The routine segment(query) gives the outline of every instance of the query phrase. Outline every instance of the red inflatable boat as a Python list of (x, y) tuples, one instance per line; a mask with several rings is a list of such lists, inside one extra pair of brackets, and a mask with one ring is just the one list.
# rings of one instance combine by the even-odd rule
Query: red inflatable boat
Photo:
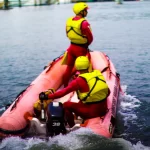
[[(24, 136), (27, 131), (29, 127), (29, 123), (25, 120), (24, 116), (25, 112), (29, 112), (33, 115), (33, 106), (34, 104), (37, 100), (39, 96), (39, 93), (48, 89), (53, 88), (57, 91), (62, 85), (62, 78), (65, 71), (66, 67), (65, 65), (61, 65), (61, 61), (63, 56), (60, 56), (60, 57), (54, 60), (36, 79), (23, 91), (18, 95), (16, 99), (10, 106), (2, 115), (0, 118), (0, 137), (17, 136)], [(108, 56), (101, 52), (95, 51), (89, 53), (91, 53), (91, 61), (94, 69), (100, 70), (103, 74), (105, 78), (110, 90), (110, 94), (108, 98), (107, 99), (108, 111), (106, 115), (102, 117), (93, 118), (85, 121), (82, 127), (89, 128), (95, 133), (106, 137), (112, 137), (114, 131), (116, 118), (117, 103), (120, 89), (120, 79), (118, 74), (113, 64), (109, 58), (108, 57)], [(64, 102), (68, 100), (74, 101), (78, 102), (79, 101), (76, 95), (76, 92), (72, 92), (58, 100), (63, 103)]]

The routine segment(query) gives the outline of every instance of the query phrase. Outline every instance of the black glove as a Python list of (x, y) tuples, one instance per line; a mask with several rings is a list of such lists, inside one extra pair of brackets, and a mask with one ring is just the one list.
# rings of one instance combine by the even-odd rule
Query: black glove
[(39, 95), (39, 99), (42, 100), (48, 100), (48, 95), (47, 95), (43, 92), (42, 91)]

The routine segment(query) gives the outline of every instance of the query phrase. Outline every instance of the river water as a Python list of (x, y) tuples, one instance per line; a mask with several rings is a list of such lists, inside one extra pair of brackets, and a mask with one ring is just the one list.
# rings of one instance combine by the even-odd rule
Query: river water
[[(105, 2), (89, 3), (90, 8), (89, 13), (87, 18), (91, 25), (94, 36), (94, 40), (89, 49), (105, 52), (108, 55), (116, 67), (121, 76), (121, 85), (125, 95), (119, 97), (119, 101), (117, 117), (117, 126), (113, 139), (106, 139), (91, 133), (91, 131), (87, 129), (81, 129), (64, 136), (60, 135), (51, 139), (47, 142), (41, 139), (35, 138), (22, 139), (20, 138), (8, 138), (2, 141), (0, 145), (0, 149), (5, 150), (49, 150), (111, 150), (125, 150), (150, 150), (150, 81), (150, 72), (149, 68), (150, 64), (150, 39), (150, 1), (137, 1), (133, 2), (125, 2), (121, 5), (118, 5), (114, 2)], [(48, 62), (61, 54), (65, 51), (69, 44), (65, 31), (65, 23), (67, 18), (73, 15), (72, 8), (72, 4), (62, 4), (58, 5), (54, 5), (37, 7), (30, 7), (14, 8), (7, 11), (2, 9), (0, 12), (0, 91), (0, 113), (4, 113), (4, 106), (8, 103), (13, 101), (19, 92), (26, 88), (41, 72), (43, 68)]]

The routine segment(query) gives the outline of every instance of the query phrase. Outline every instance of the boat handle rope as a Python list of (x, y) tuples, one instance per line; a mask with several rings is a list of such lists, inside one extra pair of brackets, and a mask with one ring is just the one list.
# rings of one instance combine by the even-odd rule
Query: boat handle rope
[(115, 74), (111, 71), (110, 66), (110, 60), (108, 56), (109, 55), (107, 55), (104, 53), (102, 53), (107, 60), (108, 64), (108, 66), (103, 69), (102, 72), (102, 73), (106, 71), (108, 68), (110, 70), (110, 74), (113, 74), (119, 81), (120, 74), (116, 72), (115, 73)]
[(47, 71), (46, 72), (46, 73), (49, 72), (53, 65), (62, 58), (65, 52), (64, 51), (61, 55), (52, 60), (52, 61), (48, 66), (44, 66), (44, 70), (45, 69), (48, 67)]
[(120, 74), (116, 72), (115, 73), (115, 74), (111, 71), (110, 66), (110, 60), (108, 56), (104, 53), (102, 53), (107, 60), (108, 62), (108, 66), (103, 69), (102, 72), (102, 73), (106, 71), (108, 68), (110, 71), (110, 76), (111, 74), (114, 75), (119, 83), (119, 88), (122, 94), (124, 94), (124, 93), (121, 87), (120, 82)]
[[(120, 84), (120, 74), (116, 72), (115, 73), (115, 74), (111, 71), (110, 66), (110, 61), (109, 57), (105, 54), (103, 52), (103, 54), (107, 59), (108, 62), (108, 66), (110, 70), (110, 74), (114, 75), (118, 81), (119, 83), (119, 88), (122, 93), (123, 93), (123, 91)], [(105, 69), (105, 68), (104, 67), (104, 69)]]
[(17, 95), (14, 103), (10, 111), (12, 111), (15, 107), (16, 109), (17, 104), (22, 96), (23, 96), (23, 94), (27, 89), (28, 87), (29, 89), (29, 85), (27, 88), (23, 90)]
[[(46, 72), (46, 73), (50, 71), (51, 67), (59, 60), (62, 58), (65, 52), (65, 50), (63, 53), (54, 59), (52, 61), (48, 66), (44, 66), (44, 70), (45, 69), (48, 67), (49, 67)], [(88, 52), (94, 52), (92, 50), (88, 49)]]

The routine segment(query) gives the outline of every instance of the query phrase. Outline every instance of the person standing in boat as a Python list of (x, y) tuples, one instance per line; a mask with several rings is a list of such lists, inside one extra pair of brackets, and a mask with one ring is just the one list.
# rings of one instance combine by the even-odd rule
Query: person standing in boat
[(75, 63), (75, 67), (80, 73), (80, 75), (69, 83), (69, 85), (63, 89), (52, 94), (46, 94), (42, 91), (39, 95), (40, 100), (56, 99), (62, 97), (71, 92), (76, 91), (78, 97), (80, 101), (78, 103), (74, 102), (68, 101), (63, 104), (65, 112), (65, 116), (68, 123), (71, 129), (74, 125), (75, 125), (73, 112), (76, 116), (79, 116), (84, 119), (88, 119), (105, 115), (107, 111), (107, 103), (106, 99), (109, 94), (109, 89), (107, 84), (102, 73), (98, 70), (93, 70), (92, 72), (88, 72), (88, 69), (90, 64), (89, 59), (85, 56), (80, 56), (76, 59)]
[(66, 34), (69, 39), (71, 43), (69, 47), (65, 53), (62, 61), (62, 65), (67, 65), (67, 67), (63, 77), (64, 87), (65, 87), (68, 85), (69, 79), (71, 75), (74, 64), (75, 61), (78, 56), (84, 56), (88, 55), (88, 56), (90, 60), (90, 55), (88, 47), (92, 42), (93, 41), (93, 37), (90, 25), (86, 19), (84, 18), (87, 16), (88, 12), (88, 8), (89, 8), (87, 4), (83, 2), (79, 2), (75, 4), (74, 3), (73, 10), (76, 15), (77, 16), (68, 18), (66, 24)]

